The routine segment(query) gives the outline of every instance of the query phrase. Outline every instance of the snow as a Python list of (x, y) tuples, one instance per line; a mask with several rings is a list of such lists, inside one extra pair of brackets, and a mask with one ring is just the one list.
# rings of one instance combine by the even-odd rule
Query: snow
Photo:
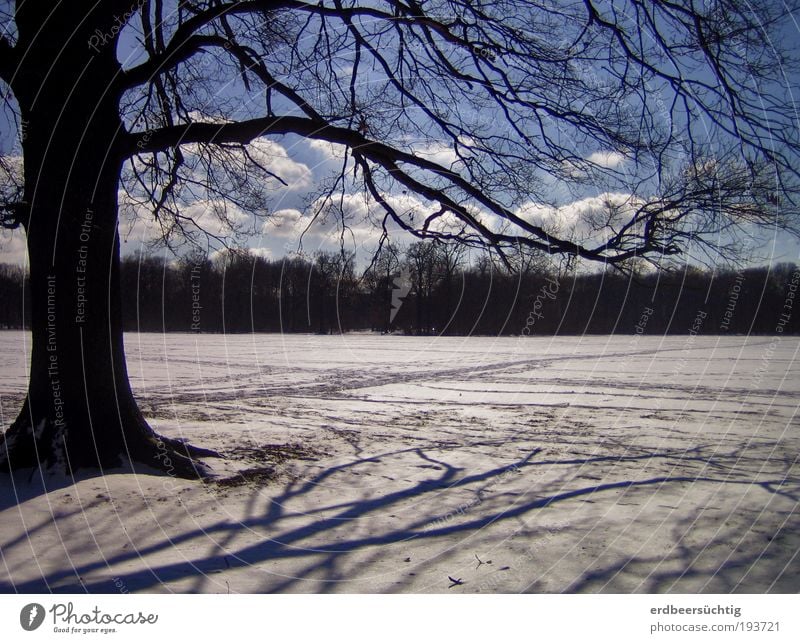
[[(0, 591), (180, 592), (796, 592), (800, 590), (800, 484), (798, 419), (800, 338), (639, 336), (416, 338), (359, 334), (342, 336), (129, 334), (126, 339), (131, 381), (146, 417), (159, 432), (224, 451), (226, 460), (207, 459), (222, 481), (205, 484), (146, 474), (85, 472), (76, 480), (27, 474), (4, 480), (0, 500)], [(20, 406), (25, 386), (27, 334), (0, 332), (0, 413), (7, 426)]]

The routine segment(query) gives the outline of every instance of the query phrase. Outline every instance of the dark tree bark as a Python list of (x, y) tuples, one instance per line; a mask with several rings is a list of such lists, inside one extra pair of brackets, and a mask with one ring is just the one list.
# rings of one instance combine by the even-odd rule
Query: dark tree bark
[[(118, 97), (107, 90), (119, 69), (114, 46), (91, 48), (86, 44), (95, 29), (108, 30), (115, 22), (113, 5), (101, 2), (87, 15), (64, 3), (26, 1), (20, 9), (17, 20), (21, 42), (32, 41), (12, 83), (27, 129), (23, 143), (26, 183), (27, 216), (23, 223), (29, 245), (32, 347), (29, 387), (23, 407), (12, 427), (0, 439), (0, 467), (4, 470), (56, 465), (72, 471), (85, 467), (114, 467), (136, 461), (175, 475), (195, 477), (209, 472), (191, 456), (214, 454), (156, 435), (140, 413), (129, 384), (124, 354), (119, 285), (120, 248), (117, 232), (117, 189), (123, 158), (121, 147), (123, 132), (118, 111)], [(50, 17), (43, 25), (39, 17), (44, 13)], [(64, 33), (74, 35), (64, 44)]]

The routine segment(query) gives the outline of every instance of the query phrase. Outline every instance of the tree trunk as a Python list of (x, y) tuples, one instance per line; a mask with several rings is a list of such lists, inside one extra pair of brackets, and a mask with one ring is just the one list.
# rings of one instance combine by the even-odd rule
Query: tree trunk
[[(17, 20), (21, 44), (41, 27), (44, 31), (22, 49), (28, 53), (17, 83), (11, 83), (27, 128), (23, 146), (25, 173), (25, 200), (30, 209), (24, 225), (27, 237), (30, 268), (32, 352), (28, 393), (18, 418), (0, 440), (0, 469), (7, 471), (31, 467), (57, 467), (70, 472), (83, 467), (115, 467), (139, 462), (180, 477), (196, 477), (209, 472), (191, 457), (215, 454), (157, 436), (142, 417), (130, 388), (124, 354), (119, 286), (119, 241), (117, 233), (117, 188), (124, 158), (121, 143), (124, 133), (118, 111), (118, 97), (108, 89), (119, 70), (114, 42), (92, 48), (87, 44), (95, 29), (108, 30), (116, 21), (104, 2), (88, 15), (64, 3), (39, 7), (39, 2), (28, 0), (21, 7)], [(44, 27), (38, 17), (49, 15)]]

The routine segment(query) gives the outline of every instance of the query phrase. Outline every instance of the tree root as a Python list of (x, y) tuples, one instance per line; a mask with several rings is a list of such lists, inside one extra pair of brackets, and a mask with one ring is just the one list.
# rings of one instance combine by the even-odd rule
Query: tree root
[(184, 441), (165, 437), (154, 433), (148, 440), (144, 447), (129, 455), (135, 471), (138, 463), (154, 468), (169, 476), (185, 479), (199, 479), (203, 480), (215, 477), (213, 470), (207, 465), (197, 459), (204, 457), (222, 457), (219, 453), (213, 450), (195, 446)]
[(29, 422), (22, 423), (18, 421), (4, 433), (0, 435), (0, 472), (10, 472), (26, 469), (34, 469), (70, 475), (80, 469), (98, 469), (102, 472), (130, 465), (135, 473), (139, 464), (172, 477), (193, 480), (214, 478), (214, 471), (198, 458), (222, 457), (217, 451), (192, 445), (185, 441), (158, 435), (145, 424), (126, 434), (126, 444), (117, 448), (100, 443), (84, 445), (79, 449), (66, 443), (64, 430), (44, 426), (34, 431)]

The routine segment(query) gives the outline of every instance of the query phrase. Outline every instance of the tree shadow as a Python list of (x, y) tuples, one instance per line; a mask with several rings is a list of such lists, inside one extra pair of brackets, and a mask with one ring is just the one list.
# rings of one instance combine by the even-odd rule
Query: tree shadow
[(589, 571), (569, 587), (568, 592), (593, 593), (613, 591), (621, 579), (629, 591), (649, 593), (797, 593), (800, 588), (800, 515), (793, 515), (782, 521), (773, 533), (745, 532), (730, 530), (720, 530), (711, 538), (706, 538), (694, 543), (687, 543), (696, 527), (696, 520), (682, 520), (672, 528), (673, 547), (654, 556), (635, 556)]
[[(545, 510), (551, 518), (554, 510), (636, 489), (649, 489), (652, 493), (678, 485), (710, 484), (758, 486), (766, 495), (797, 504), (798, 480), (785, 474), (761, 480), (731, 475), (723, 454), (700, 446), (690, 450), (641, 451), (623, 457), (545, 458), (537, 447), (510, 463), (475, 467), (454, 464), (469, 445), (441, 444), (430, 448), (412, 447), (352, 458), (266, 487), (248, 487), (245, 500), (215, 483), (195, 484), (199, 499), (176, 528), (173, 506), (138, 508), (118, 502), (114, 510), (125, 512), (126, 519), (162, 531), (140, 541), (126, 532), (130, 547), (94, 555), (88, 537), (78, 561), (16, 581), (8, 565), (8, 580), (0, 580), (0, 592), (115, 593), (123, 582), (125, 592), (180, 591), (224, 591), (225, 579), (243, 571), (259, 574), (258, 592), (339, 591), (355, 578), (398, 578), (392, 588), (380, 585), (382, 591), (403, 591), (414, 576), (425, 572), (428, 547), (439, 564), (467, 553), (470, 563), (476, 546), (502, 553), (511, 531), (537, 539), (530, 527)], [(562, 589), (571, 592), (617, 591), (622, 576), (633, 591), (676, 591), (690, 579), (704, 591), (753, 591), (752, 570), (773, 575), (768, 591), (797, 591), (797, 543), (789, 536), (799, 523), (794, 514), (784, 520), (772, 542), (760, 548), (747, 539), (735, 554), (716, 565), (698, 563), (704, 554), (726, 546), (736, 534), (719, 532), (708, 542), (690, 544), (685, 535), (691, 526), (683, 523), (672, 524), (674, 548), (655, 556), (644, 555), (594, 567)], [(627, 468), (662, 460), (669, 465), (697, 466), (695, 473), (635, 478)], [(48, 527), (49, 519), (30, 523), (26, 533), (1, 544), (0, 551), (9, 553)], [(608, 477), (609, 459), (618, 479), (588, 484), (574, 472), (596, 467)], [(422, 559), (405, 565), (395, 556), (404, 548), (422, 553)], [(232, 497), (243, 514), (235, 518), (222, 511)], [(421, 479), (398, 479), (402, 473), (416, 468), (425, 471)], [(30, 484), (18, 500), (33, 498), (37, 492)], [(573, 534), (588, 528), (576, 519), (569, 527)], [(351, 480), (369, 480), (355, 494)], [(507, 583), (499, 582), (488, 590), (510, 591)], [(535, 585), (522, 583), (520, 591)]]

